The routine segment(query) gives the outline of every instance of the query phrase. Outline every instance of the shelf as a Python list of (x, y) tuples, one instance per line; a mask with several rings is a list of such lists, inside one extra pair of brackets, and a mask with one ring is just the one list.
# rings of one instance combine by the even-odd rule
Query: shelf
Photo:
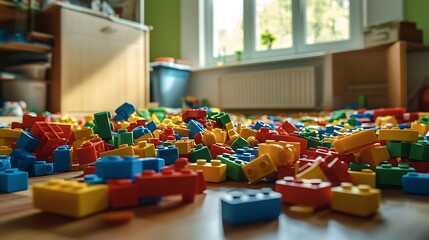
[(13, 42), (10, 42), (6, 43), (1, 43), (0, 46), (0, 51), (21, 51), (40, 52), (51, 52), (52, 48), (47, 46), (42, 45), (25, 43)]

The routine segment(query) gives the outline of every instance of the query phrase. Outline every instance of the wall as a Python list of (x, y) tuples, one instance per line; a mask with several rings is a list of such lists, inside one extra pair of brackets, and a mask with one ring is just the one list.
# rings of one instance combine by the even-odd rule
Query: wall
[(427, 0), (404, 0), (404, 10), (405, 20), (410, 21), (416, 22), (417, 23), (417, 27), (423, 30), (424, 38), (423, 40), (425, 45), (429, 45), (429, 22), (428, 18), (429, 8), (429, 1)]
[(393, 20), (401, 20), (404, 18), (403, 9), (403, 0), (363, 0), (364, 10), (364, 15), (363, 24), (364, 26), (377, 24)]
[(181, 56), (180, 44), (181, 40), (181, 0), (145, 0), (144, 5), (144, 22), (146, 25), (153, 26), (153, 30), (150, 33), (150, 61), (153, 61), (157, 57), (169, 57), (180, 58)]

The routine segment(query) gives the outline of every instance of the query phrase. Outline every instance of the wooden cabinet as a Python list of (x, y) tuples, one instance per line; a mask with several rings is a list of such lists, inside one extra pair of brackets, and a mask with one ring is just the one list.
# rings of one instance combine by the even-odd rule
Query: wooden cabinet
[(393, 43), (359, 50), (334, 53), (330, 55), (330, 67), (332, 82), (332, 89), (333, 93), (332, 106), (336, 109), (345, 107), (350, 103), (357, 103), (359, 96), (365, 96), (367, 108), (392, 107), (403, 107), (407, 108), (408, 95), (409, 89), (407, 89), (407, 60), (412, 52), (429, 51), (429, 47), (418, 44), (401, 41)]
[(145, 107), (149, 96), (148, 39), (148, 30), (134, 28), (110, 21), (109, 19), (57, 6), (47, 10), (42, 25), (47, 31), (52, 33), (56, 38), (53, 61), (50, 107), (51, 111), (60, 111), (64, 113), (75, 113), (105, 111), (113, 111), (126, 100), (141, 108)]

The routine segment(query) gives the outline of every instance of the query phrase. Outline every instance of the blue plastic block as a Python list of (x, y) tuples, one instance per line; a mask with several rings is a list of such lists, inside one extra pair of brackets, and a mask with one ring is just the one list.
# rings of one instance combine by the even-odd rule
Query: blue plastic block
[(249, 154), (256, 156), (254, 157), (258, 156), (258, 147), (256, 146), (257, 147), (249, 148), (251, 147), (238, 148), (235, 152), (235, 154), (240, 154), (240, 155), (244, 153), (251, 153)]
[(0, 170), (3, 170), (11, 168), (11, 166), (10, 157), (5, 155), (0, 155)]
[(111, 179), (130, 179), (134, 181), (135, 175), (142, 173), (143, 170), (142, 163), (139, 159), (133, 156), (126, 156), (122, 159), (121, 157), (117, 156), (106, 156), (98, 159), (95, 163), (95, 174), (100, 177), (106, 180)]
[(70, 171), (71, 167), (71, 163), (70, 148), (68, 145), (63, 145), (54, 150), (54, 163), (53, 161), (54, 172), (57, 172)]
[(140, 198), (139, 201), (139, 205), (143, 205), (154, 204), (160, 202), (162, 199), (162, 197), (150, 197), (148, 198)]
[(190, 132), (189, 133), (190, 138), (193, 138), (196, 134), (204, 131), (205, 130), (204, 126), (200, 123), (194, 120), (190, 120), (187, 126), (187, 130), (188, 128)]
[(255, 159), (256, 156), (251, 154), (252, 153), (243, 153), (241, 154), (233, 154), (233, 156), (237, 157), (237, 158), (246, 162), (249, 162)]
[(274, 130), (273, 126), (269, 124), (264, 122), (264, 121), (259, 120), (254, 124), (253, 129), (258, 130), (259, 130), (263, 127), (266, 127), (270, 129), (270, 130)]
[(41, 176), (50, 175), (52, 174), (54, 170), (53, 163), (46, 163), (46, 161), (36, 161), (36, 162), (33, 167), (32, 171), (32, 175), (35, 176)]
[(170, 146), (165, 147), (163, 146), (157, 146), (156, 151), (157, 149), (157, 157), (165, 160), (165, 165), (170, 165), (175, 163), (176, 159), (180, 158), (179, 157), (179, 153), (177, 147), (176, 147), (172, 145)]
[(11, 169), (7, 169), (0, 171), (0, 192), (8, 192), (6, 193), (20, 191), (29, 189), (28, 188), (28, 173), (23, 171), (20, 171), (16, 168), (9, 168)]
[(425, 173), (418, 173), (410, 172), (402, 176), (403, 192), (406, 193), (418, 194), (425, 195), (429, 195), (429, 174)]
[(157, 172), (160, 172), (161, 170), (165, 165), (165, 160), (161, 158), (157, 158), (151, 157), (153, 158), (143, 158), (139, 159), (142, 161), (143, 166), (143, 170), (153, 170)]
[(221, 197), (222, 219), (226, 222), (233, 225), (252, 223), (253, 222), (265, 221), (277, 218), (280, 214), (282, 209), (281, 194), (273, 191), (271, 188), (264, 188), (257, 190), (233, 191)]
[(36, 161), (36, 157), (24, 149), (18, 148), (13, 150), (10, 156), (11, 158), (11, 167), (13, 168), (17, 168), (22, 171), (31, 172), (32, 168)]
[(115, 110), (116, 115), (113, 119), (113, 120), (118, 121), (127, 121), (132, 114), (136, 111), (136, 109), (134, 105), (128, 102), (126, 102), (123, 104)]
[(151, 122), (146, 123), (146, 128), (147, 128), (152, 132), (154, 132), (157, 128), (158, 130), (158, 128), (155, 122), (153, 121), (149, 121)]
[(24, 131), (23, 131), (18, 138), (16, 142), (17, 147), (20, 148), (24, 149), (29, 152), (33, 152), (36, 147), (39, 143), (39, 140), (33, 136), (30, 132)]
[(107, 180), (100, 177), (95, 174), (89, 174), (84, 176), (84, 182), (88, 184), (106, 184)]
[(132, 132), (133, 134), (133, 138), (135, 139), (139, 138), (144, 135), (150, 132), (150, 130), (149, 129), (142, 126), (137, 126), (139, 127), (134, 128)]

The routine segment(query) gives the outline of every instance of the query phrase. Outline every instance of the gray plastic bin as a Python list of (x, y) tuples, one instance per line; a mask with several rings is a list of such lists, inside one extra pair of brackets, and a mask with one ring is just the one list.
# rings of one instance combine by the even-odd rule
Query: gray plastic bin
[(181, 108), (181, 99), (185, 97), (187, 93), (187, 89), (189, 80), (189, 74), (191, 70), (189, 66), (172, 63), (160, 62), (151, 62), (150, 65), (152, 69), (150, 73), (150, 102), (158, 102), (160, 106), (163, 106), (173, 108)]

